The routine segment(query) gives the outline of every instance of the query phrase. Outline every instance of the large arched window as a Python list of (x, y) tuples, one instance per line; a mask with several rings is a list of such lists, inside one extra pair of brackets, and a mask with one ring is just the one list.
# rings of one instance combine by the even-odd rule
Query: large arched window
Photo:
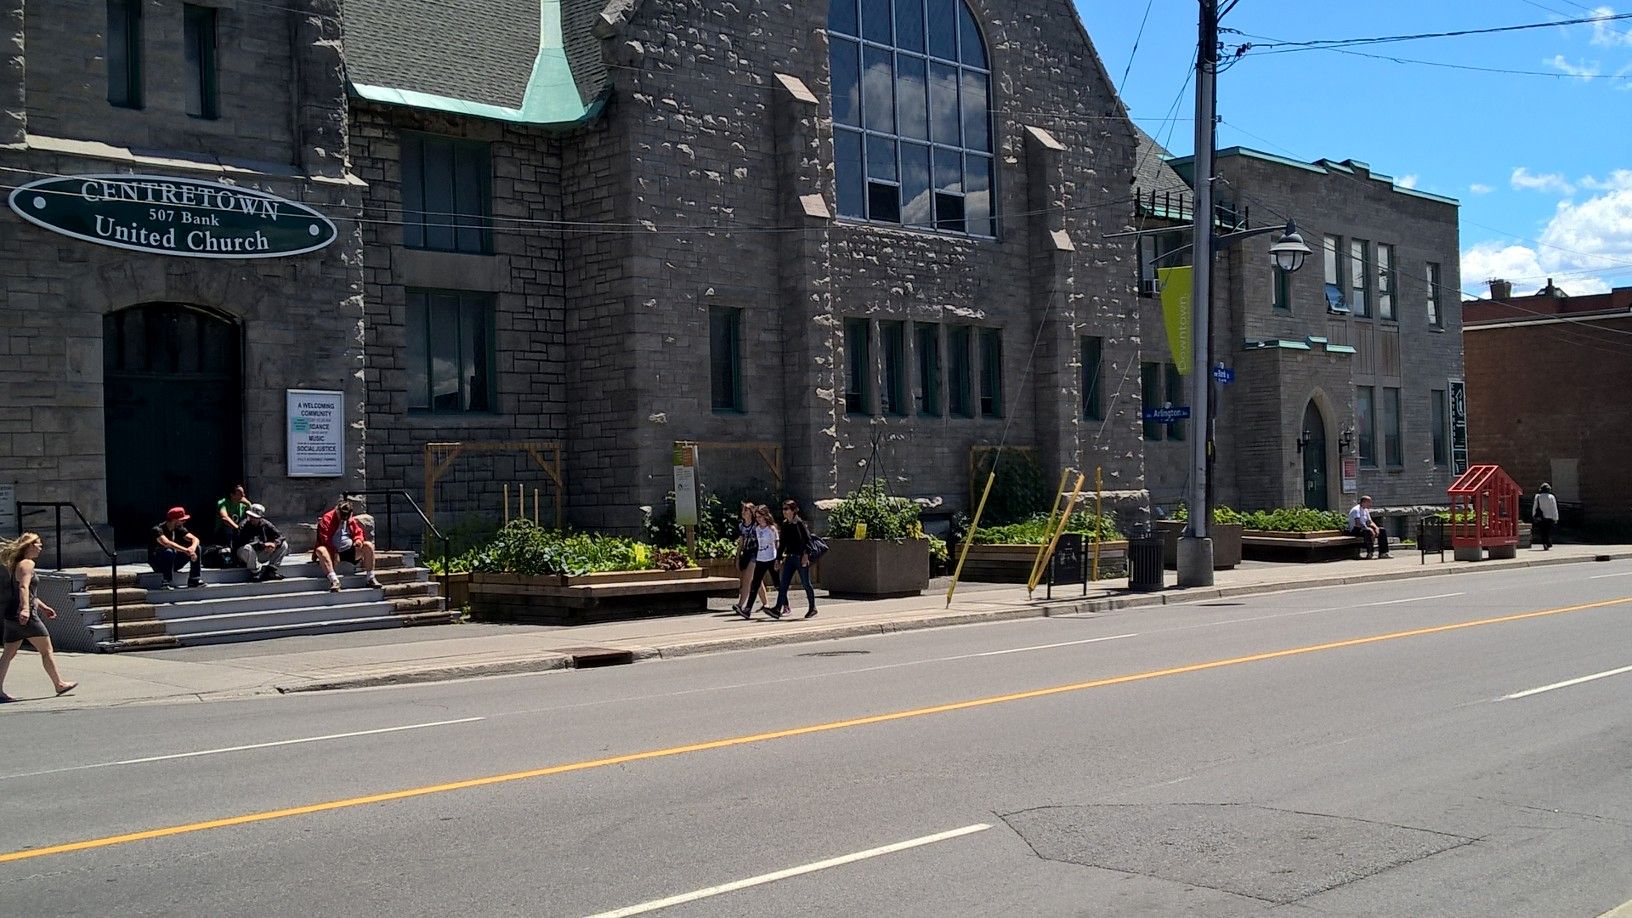
[(840, 216), (978, 236), (996, 236), (992, 203), (995, 172), (990, 107), (991, 72), (985, 45), (975, 18), (963, 0), (830, 0), (829, 27), (838, 211)]

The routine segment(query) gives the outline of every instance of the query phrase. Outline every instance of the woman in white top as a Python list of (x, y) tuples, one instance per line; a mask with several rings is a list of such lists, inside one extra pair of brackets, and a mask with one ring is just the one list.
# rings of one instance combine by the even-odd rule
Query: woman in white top
[(1543, 483), (1533, 500), (1532, 517), (1534, 539), (1542, 545), (1544, 550), (1549, 550), (1552, 546), (1552, 531), (1559, 518), (1557, 502), (1549, 483)]
[[(759, 505), (754, 508), (753, 519), (757, 549), (754, 560), (755, 566), (751, 585), (746, 585), (740, 597), (740, 602), (734, 611), (746, 620), (752, 615), (752, 592), (771, 575), (779, 550), (779, 534), (770, 510), (766, 505)], [(767, 608), (762, 602), (761, 612)]]

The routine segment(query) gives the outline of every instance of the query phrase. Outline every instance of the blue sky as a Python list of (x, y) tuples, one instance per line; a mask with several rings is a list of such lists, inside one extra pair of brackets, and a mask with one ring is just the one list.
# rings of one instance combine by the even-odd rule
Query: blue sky
[[(1243, 0), (1223, 20), (1225, 45), (1257, 44), (1219, 78), (1219, 147), (1244, 146), (1306, 161), (1356, 159), (1404, 184), (1461, 201), (1462, 290), (1470, 295), (1487, 293), (1486, 278), (1513, 280), (1516, 293), (1532, 292), (1550, 277), (1571, 294), (1586, 294), (1632, 283), (1632, 19), (1486, 35), (1429, 39), (1356, 48), (1360, 52), (1432, 63), (1405, 63), (1325, 50), (1273, 53), (1272, 43), (1478, 29), (1629, 13), (1626, 8), (1562, 0), (1483, 0), (1479, 3), (1388, 0), (1359, 4)], [(1097, 49), (1136, 121), (1177, 155), (1189, 154), (1193, 145), (1193, 83), (1183, 91), (1176, 122), (1166, 120), (1193, 63), (1198, 0), (1150, 0), (1149, 19), (1139, 37), (1146, 4), (1133, 0), (1075, 0)], [(1459, 67), (1522, 71), (1515, 73), (1482, 72)]]

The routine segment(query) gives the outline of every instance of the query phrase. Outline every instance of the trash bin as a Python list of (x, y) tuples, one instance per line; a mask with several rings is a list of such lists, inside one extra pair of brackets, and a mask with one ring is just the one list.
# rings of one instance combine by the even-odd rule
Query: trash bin
[(1131, 538), (1128, 543), (1129, 588), (1134, 591), (1148, 592), (1165, 589), (1165, 576), (1163, 552), (1164, 541), (1161, 536), (1146, 533)]

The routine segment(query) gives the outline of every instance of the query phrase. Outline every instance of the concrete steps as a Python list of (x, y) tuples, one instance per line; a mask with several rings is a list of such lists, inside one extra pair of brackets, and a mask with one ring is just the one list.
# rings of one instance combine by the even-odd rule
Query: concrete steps
[[(455, 620), (456, 613), (444, 612), (439, 586), (409, 553), (381, 553), (375, 571), (382, 588), (368, 587), (364, 576), (354, 573), (341, 576), (341, 592), (331, 592), (318, 564), (308, 561), (287, 562), (279, 568), (285, 579), (261, 583), (251, 580), (247, 569), (206, 569), (202, 575), (205, 587), (185, 588), (185, 571), (177, 575), (178, 589), (161, 589), (162, 578), (142, 565), (120, 569), (116, 585), (110, 571), (92, 571), (74, 596), (97, 649), (116, 651), (265, 639), (286, 636), (448, 623)], [(116, 590), (119, 598), (119, 641), (113, 641), (112, 601)]]

